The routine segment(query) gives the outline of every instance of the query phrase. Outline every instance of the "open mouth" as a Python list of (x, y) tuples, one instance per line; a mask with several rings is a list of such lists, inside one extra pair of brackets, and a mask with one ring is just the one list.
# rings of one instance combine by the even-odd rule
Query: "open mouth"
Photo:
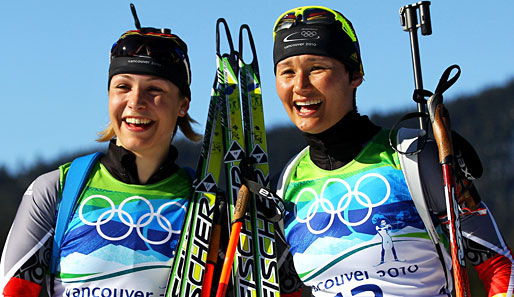
[(314, 112), (318, 110), (321, 105), (322, 101), (323, 100), (317, 99), (310, 99), (312, 100), (300, 101), (294, 102), (294, 106), (298, 112), (298, 113), (303, 114), (313, 113)]
[(129, 129), (136, 130), (144, 130), (150, 127), (154, 122), (154, 121), (144, 118), (140, 118), (128, 117), (123, 119), (124, 123), (125, 122)]

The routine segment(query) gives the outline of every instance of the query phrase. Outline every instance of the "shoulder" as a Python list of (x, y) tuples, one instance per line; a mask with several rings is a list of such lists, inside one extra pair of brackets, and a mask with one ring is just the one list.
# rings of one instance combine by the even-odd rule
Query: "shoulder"
[(56, 207), (60, 191), (60, 174), (59, 170), (55, 170), (41, 175), (34, 180), (28, 187), (24, 193), (20, 204), (18, 210), (16, 217), (22, 217), (23, 220), (30, 219), (42, 219), (51, 221), (55, 215)]
[(35, 179), (25, 192), (24, 196), (30, 196), (34, 202), (40, 205), (53, 204), (54, 208), (60, 191), (60, 183), (61, 173), (59, 169), (57, 169), (50, 172), (41, 175)]
[[(55, 227), (54, 226), (56, 211), (60, 195), (60, 170), (53, 170), (53, 171), (43, 174), (36, 178), (29, 186), (23, 195), (16, 217), (16, 220), (21, 220), (23, 226), (32, 226), (34, 222), (38, 222), (37, 225), (44, 230), (40, 231), (51, 230)], [(15, 225), (20, 225), (19, 223)]]
[(39, 241), (49, 232), (54, 229), (56, 209), (59, 193), (59, 184), (60, 174), (59, 170), (55, 170), (40, 176), (33, 181), (27, 189), (24, 194), (15, 217), (12, 228), (11, 233), (23, 237), (20, 241), (29, 241), (34, 240)]
[(0, 272), (5, 282), (24, 264), (29, 274), (31, 268), (29, 266), (43, 269), (44, 261), (40, 263), (32, 263), (35, 259), (33, 255), (38, 252), (37, 259), (44, 259), (43, 255), (49, 255), (49, 247), (55, 224), (56, 202), (59, 195), (59, 179), (60, 175), (59, 170), (55, 170), (38, 177), (32, 182), (25, 192), (22, 199), (5, 243), (0, 266)]
[(300, 152), (291, 159), (288, 162), (284, 167), (284, 168), (281, 173), (277, 184), (277, 195), (282, 198), (286, 188), (287, 188), (287, 183), (288, 185), (292, 173), (300, 161), (309, 151), (308, 146), (307, 146)]

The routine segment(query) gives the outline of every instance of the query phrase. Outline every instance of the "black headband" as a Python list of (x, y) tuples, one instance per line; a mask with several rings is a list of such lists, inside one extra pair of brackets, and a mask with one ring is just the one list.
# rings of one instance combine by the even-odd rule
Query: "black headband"
[(356, 71), (360, 71), (360, 63), (355, 45), (348, 35), (341, 29), (341, 23), (337, 21), (329, 25), (323, 24), (307, 24), (301, 23), (288, 29), (278, 31), (275, 39), (273, 55), (275, 69), (278, 62), (289, 57), (304, 54), (310, 54), (328, 56), (337, 59), (350, 69)]
[(177, 86), (183, 95), (191, 99), (191, 91), (187, 80), (188, 72), (184, 63), (171, 63), (163, 64), (150, 57), (138, 56), (133, 57), (116, 57), (111, 59), (109, 70), (109, 75), (108, 86), (111, 80), (114, 75), (125, 73), (155, 75), (169, 80)]

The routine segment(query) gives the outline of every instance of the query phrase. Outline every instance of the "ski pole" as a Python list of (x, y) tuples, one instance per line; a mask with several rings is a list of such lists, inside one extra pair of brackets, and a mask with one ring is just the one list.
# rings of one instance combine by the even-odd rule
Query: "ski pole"
[[(452, 261), (452, 267), (456, 292), (456, 297), (469, 297), (470, 295), (467, 273), (465, 265), (464, 253), (462, 241), (459, 212), (459, 206), (456, 200), (455, 195), (456, 185), (454, 171), (454, 158), (452, 141), (451, 137), (450, 120), (449, 114), (443, 104), (443, 99), (442, 94), (450, 85), (454, 83), (460, 74), (460, 69), (457, 65), (453, 65), (444, 72), (433, 96), (430, 97), (427, 103), (434, 136), (438, 148), (439, 158), (442, 167), (444, 188), (450, 237), (450, 245)], [(453, 69), (458, 69), (457, 74), (450, 80), (448, 80), (450, 73)]]
[(215, 210), (213, 222), (213, 228), (211, 232), (210, 240), (209, 249), (207, 257), (206, 270), (203, 282), (202, 287), (201, 297), (206, 297), (210, 296), (212, 284), (214, 269), (217, 263), (219, 244), (220, 244), (221, 228), (221, 224), (225, 215), (223, 215), (226, 211), (224, 197), (223, 192), (218, 192), (216, 195), (216, 199), (218, 208)]
[(218, 287), (216, 297), (224, 297), (226, 293), (227, 288), (237, 246), (239, 241), (239, 237), (241, 230), (248, 202), (249, 192), (248, 188), (244, 185), (241, 185), (238, 194), (233, 216), (232, 224), (231, 233), (228, 245)]
[[(410, 36), (411, 52), (413, 66), (415, 85), (415, 90), (423, 90), (423, 87), (419, 49), (417, 30), (420, 26), (422, 35), (431, 35), (432, 32), (429, 7), (430, 3), (429, 1), (422, 1), (417, 3), (405, 6), (400, 8), (401, 24), (404, 31), (408, 31)], [(417, 101), (418, 112), (425, 112), (425, 103), (414, 95), (416, 103)], [(425, 124), (420, 117), (420, 129), (426, 129)], [(420, 23), (417, 22), (417, 12), (419, 8), (420, 14)]]

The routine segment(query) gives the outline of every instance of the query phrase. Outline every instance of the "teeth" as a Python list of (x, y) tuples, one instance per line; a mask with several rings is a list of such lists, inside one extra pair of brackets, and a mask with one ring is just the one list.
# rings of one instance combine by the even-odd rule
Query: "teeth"
[(320, 99), (310, 99), (312, 100), (302, 101), (295, 102), (295, 105), (302, 106), (306, 106), (311, 105), (318, 104), (322, 102)]
[(125, 121), (130, 124), (140, 125), (141, 124), (148, 124), (152, 122), (150, 119), (138, 118), (126, 118)]

